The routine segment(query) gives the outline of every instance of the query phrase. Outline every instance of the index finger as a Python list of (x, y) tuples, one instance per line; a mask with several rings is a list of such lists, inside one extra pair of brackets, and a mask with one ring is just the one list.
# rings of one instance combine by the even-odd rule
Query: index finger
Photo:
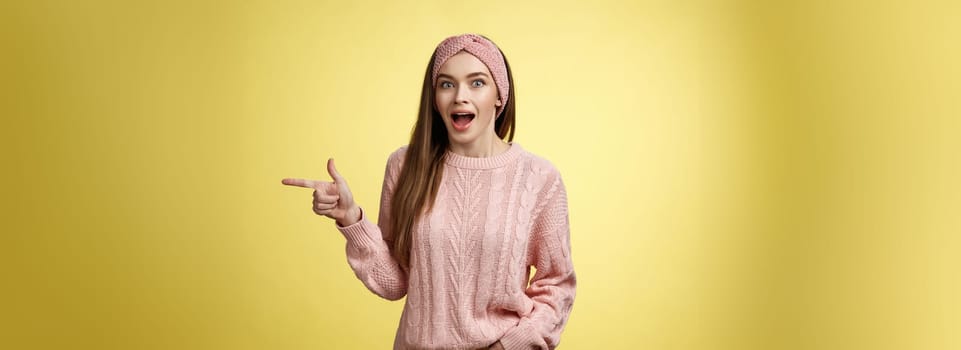
[(282, 184), (286, 185), (302, 187), (307, 188), (314, 188), (316, 182), (312, 180), (303, 179), (297, 178), (285, 178), (282, 180)]

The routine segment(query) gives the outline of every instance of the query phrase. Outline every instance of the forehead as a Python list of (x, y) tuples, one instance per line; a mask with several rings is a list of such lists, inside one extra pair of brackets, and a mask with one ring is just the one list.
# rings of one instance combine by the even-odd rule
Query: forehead
[(472, 73), (481, 72), (490, 76), (491, 74), (489, 70), (485, 64), (473, 55), (465, 51), (460, 51), (460, 52), (450, 57), (441, 67), (437, 73), (457, 77), (466, 76)]

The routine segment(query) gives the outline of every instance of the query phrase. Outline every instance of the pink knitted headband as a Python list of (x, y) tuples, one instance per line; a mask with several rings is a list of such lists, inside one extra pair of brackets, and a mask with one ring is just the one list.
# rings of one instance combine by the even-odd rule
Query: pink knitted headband
[(435, 58), (433, 63), (432, 76), (432, 83), (436, 88), (436, 83), (440, 68), (448, 59), (462, 50), (471, 54), (477, 58), (487, 66), (493, 76), (499, 95), (502, 104), (497, 108), (496, 115), (499, 115), (507, 104), (509, 93), (509, 82), (505, 60), (499, 49), (490, 41), (476, 34), (463, 34), (456, 36), (451, 36), (442, 41), (435, 50)]

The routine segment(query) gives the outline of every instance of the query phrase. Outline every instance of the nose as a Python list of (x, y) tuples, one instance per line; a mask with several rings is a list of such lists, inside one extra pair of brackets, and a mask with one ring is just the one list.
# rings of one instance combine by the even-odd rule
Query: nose
[(458, 87), (457, 90), (455, 98), (455, 103), (465, 103), (469, 101), (470, 92), (468, 87)]

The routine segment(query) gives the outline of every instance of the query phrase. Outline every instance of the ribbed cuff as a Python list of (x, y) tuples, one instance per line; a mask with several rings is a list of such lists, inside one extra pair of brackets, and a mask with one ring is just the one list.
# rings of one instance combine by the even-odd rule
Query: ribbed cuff
[(341, 226), (335, 222), (335, 226), (345, 237), (350, 243), (360, 246), (376, 246), (379, 240), (383, 245), (383, 241), (382, 237), (374, 237), (379, 235), (379, 228), (369, 221), (364, 210), (360, 207), (361, 215), (361, 219), (355, 223), (352, 224), (345, 227)]
[(545, 342), (541, 336), (529, 323), (523, 321), (513, 328), (507, 331), (500, 341), (505, 350), (527, 350), (535, 347), (538, 349), (547, 349)]

